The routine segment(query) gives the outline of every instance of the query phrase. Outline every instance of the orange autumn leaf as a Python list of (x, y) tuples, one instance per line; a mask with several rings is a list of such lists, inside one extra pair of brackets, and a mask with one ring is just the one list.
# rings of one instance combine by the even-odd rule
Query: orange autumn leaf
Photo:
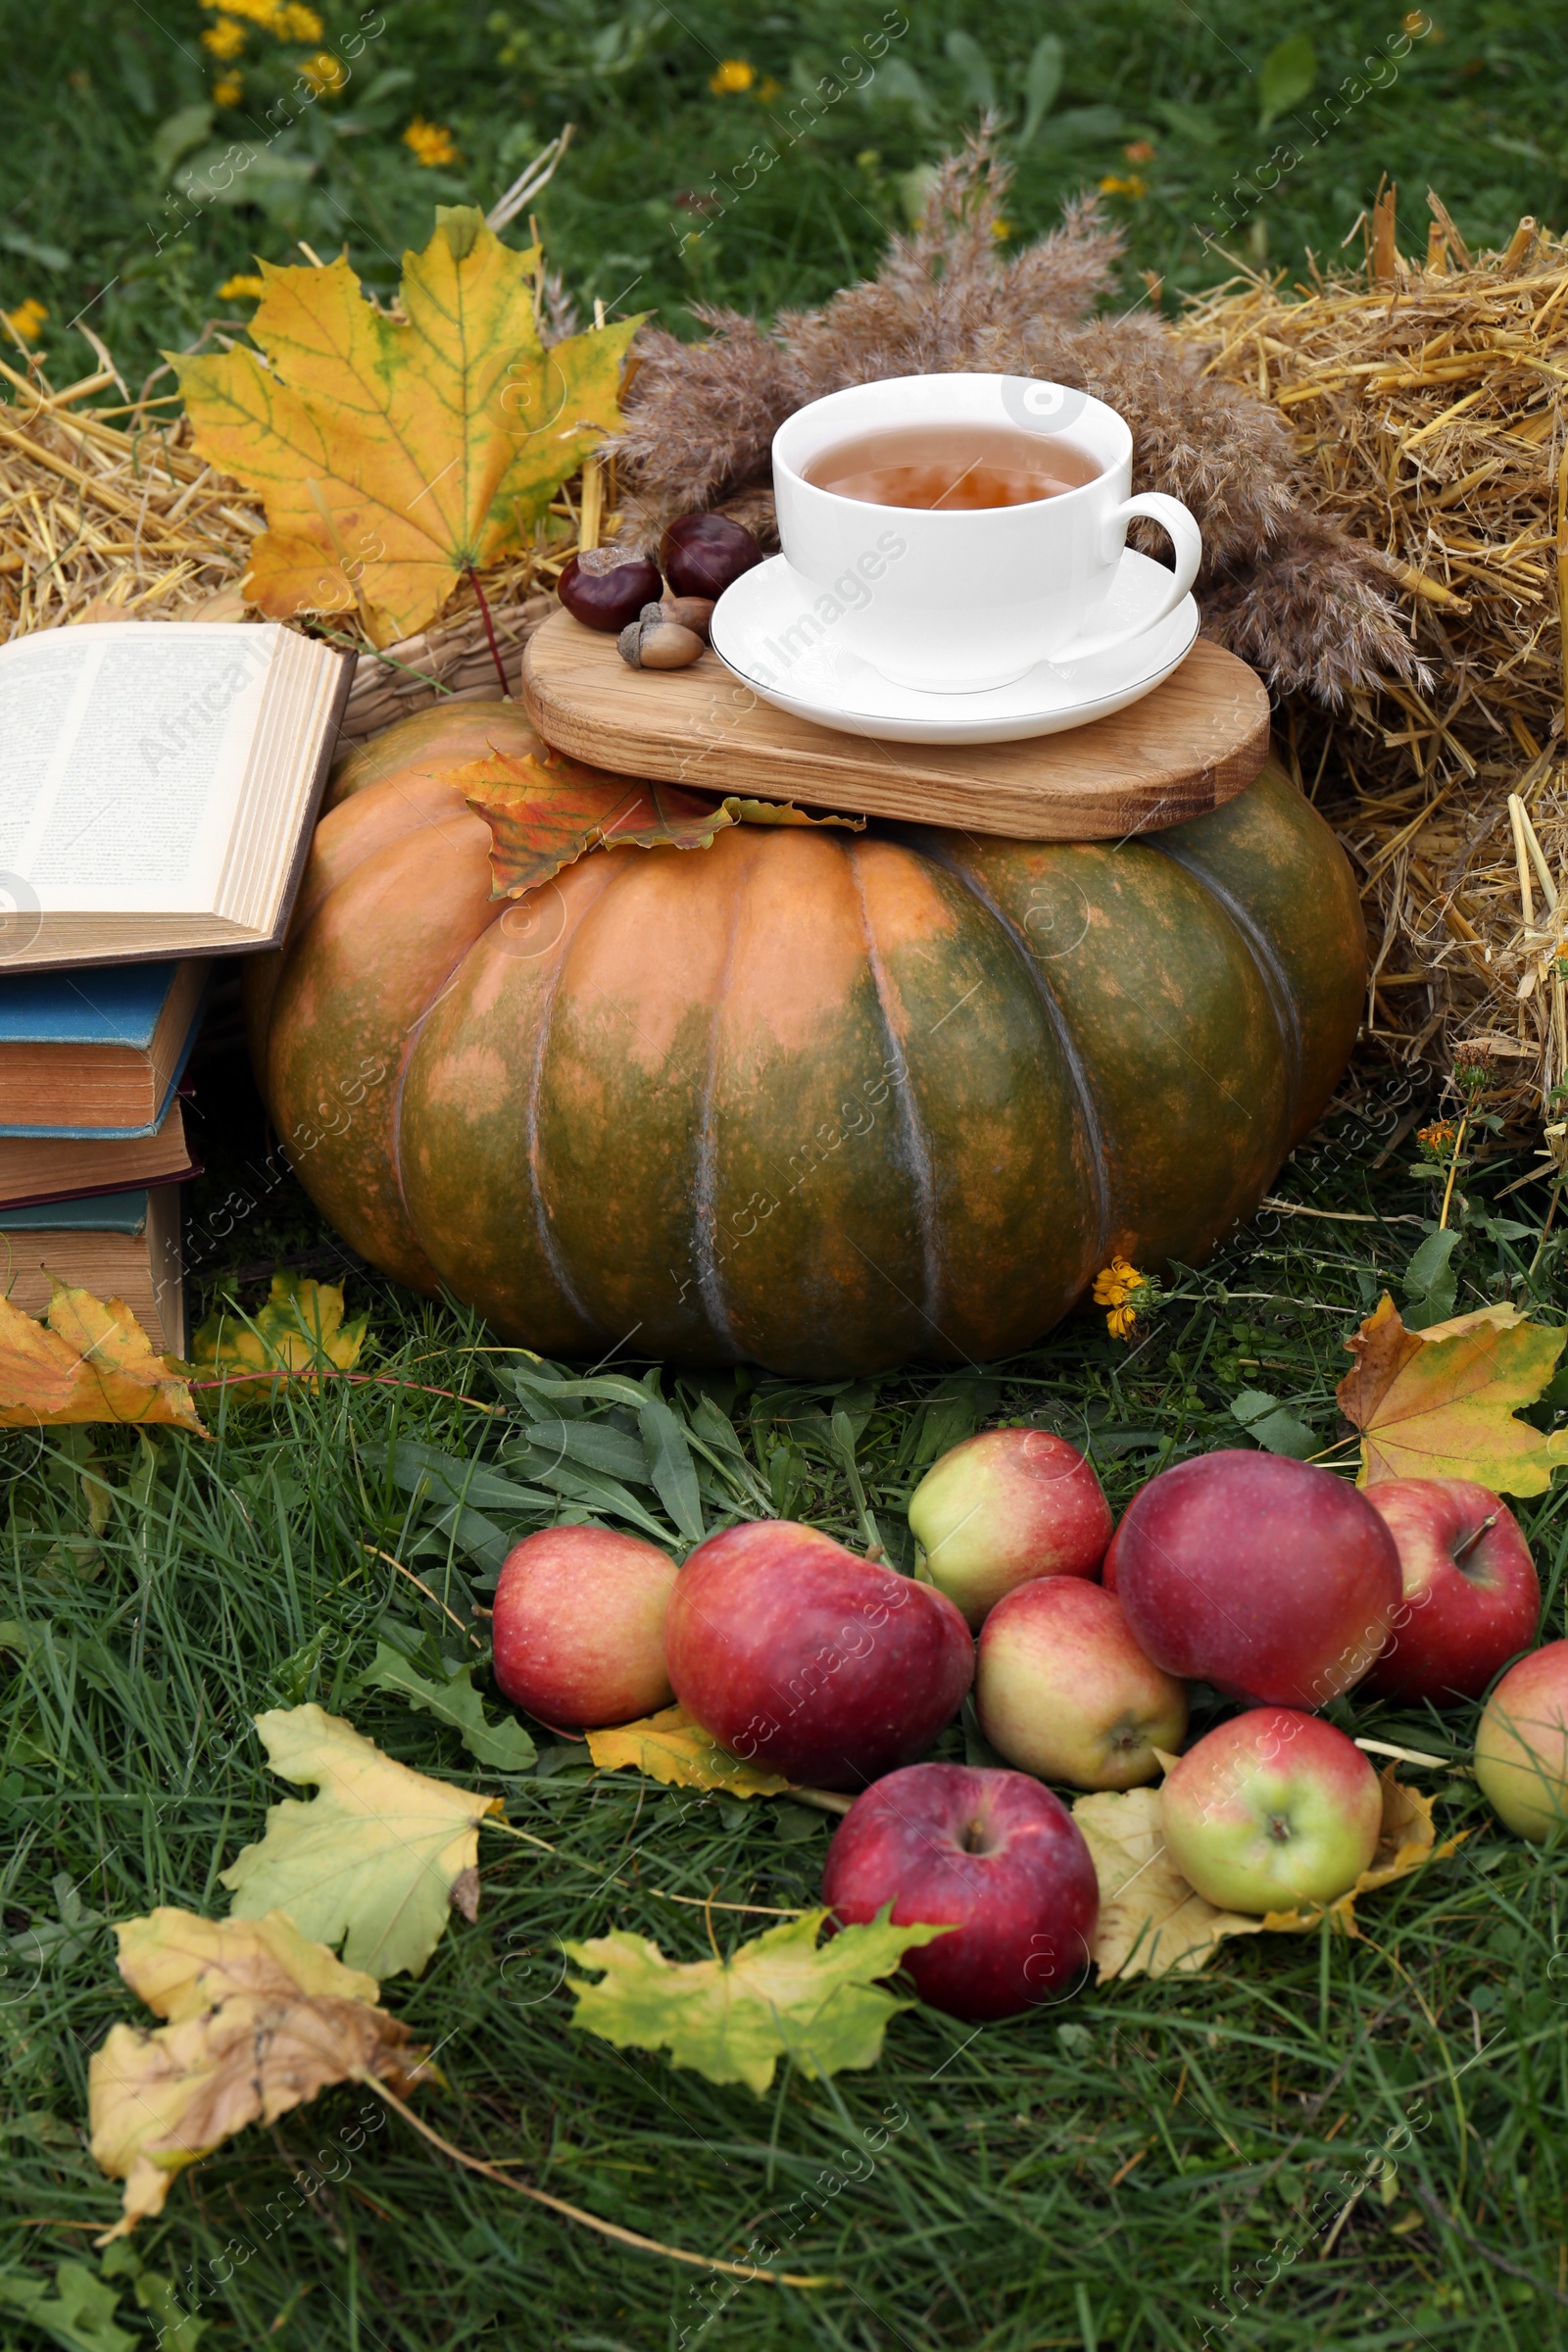
[(469, 807), (486, 821), (492, 833), (491, 865), (494, 897), (517, 897), (543, 884), (591, 849), (628, 847), (709, 848), (719, 831), (737, 824), (863, 826), (864, 818), (828, 815), (814, 817), (787, 803), (761, 803), (729, 795), (718, 801), (680, 790), (667, 782), (634, 779), (601, 770), (553, 751), (544, 756), (498, 753), (449, 771), (450, 780), (466, 793)]
[(373, 642), (384, 645), (418, 631), (439, 610), (466, 568), (483, 569), (519, 547), (561, 484), (620, 421), (617, 389), (635, 318), (543, 346), (536, 323), (537, 247), (521, 254), (504, 245), (473, 208), (437, 208), (435, 232), (421, 254), (406, 253), (397, 311), (368, 302), (346, 257), (321, 268), (259, 265), (266, 290), (249, 329), (266, 362), (244, 346), (221, 353), (172, 357), (199, 453), (263, 498), (270, 527), (253, 551), (246, 594), (271, 618), (357, 608)]
[(175, 1367), (154, 1352), (144, 1331), (122, 1299), (99, 1300), (88, 1291), (56, 1283), (45, 1325), (0, 1298), (0, 1427), (28, 1427), (93, 1423), (172, 1424), (205, 1436), (186, 1383)]
[(1568, 1432), (1547, 1435), (1515, 1417), (1519, 1409), (1537, 1402), (1552, 1377), (1566, 1332), (1532, 1324), (1508, 1304), (1492, 1306), (1410, 1333), (1387, 1294), (1375, 1312), (1345, 1345), (1357, 1360), (1337, 1391), (1341, 1410), (1362, 1436), (1360, 1486), (1395, 1478), (1459, 1478), (1519, 1496), (1543, 1493), (1568, 1452)]

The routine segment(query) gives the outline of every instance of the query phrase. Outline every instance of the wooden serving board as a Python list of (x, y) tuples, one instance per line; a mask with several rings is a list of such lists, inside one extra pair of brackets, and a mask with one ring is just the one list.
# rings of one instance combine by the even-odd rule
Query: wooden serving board
[(1201, 638), (1170, 679), (1136, 705), (1075, 730), (1017, 742), (965, 746), (889, 743), (813, 724), (762, 702), (733, 677), (710, 649), (687, 670), (636, 671), (621, 660), (614, 640), (559, 611), (532, 635), (523, 656), (522, 690), (530, 721), (553, 747), (578, 760), (620, 773), (682, 783), (689, 787), (1022, 838), (1087, 840), (1159, 829), (1210, 810), (1245, 790), (1260, 771), (1269, 747), (1270, 711), (1263, 684), (1247, 663)]

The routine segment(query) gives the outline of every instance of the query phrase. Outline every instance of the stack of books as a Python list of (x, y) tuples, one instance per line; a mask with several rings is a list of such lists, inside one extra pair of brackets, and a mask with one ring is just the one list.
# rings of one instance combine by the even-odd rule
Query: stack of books
[(200, 1172), (189, 1148), (180, 1089), (207, 995), (211, 956), (275, 946), (286, 927), (354, 668), (353, 659), (277, 624), (113, 623), (31, 635), (0, 646), (0, 1291), (28, 1314), (44, 1313), (56, 1280), (125, 1300), (158, 1349), (182, 1356), (187, 1346), (178, 1186)]

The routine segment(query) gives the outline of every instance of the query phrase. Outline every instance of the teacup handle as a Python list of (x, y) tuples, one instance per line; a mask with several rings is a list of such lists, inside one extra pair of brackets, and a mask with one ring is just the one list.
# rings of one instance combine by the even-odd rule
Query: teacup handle
[(1102, 524), (1102, 553), (1104, 561), (1115, 562), (1124, 543), (1126, 523), (1139, 515), (1154, 520), (1170, 538), (1176, 559), (1168, 590), (1157, 608), (1133, 625), (1118, 632), (1087, 637), (1062, 649), (1061, 658), (1073, 659), (1108, 651), (1150, 630), (1170, 615), (1191, 590), (1201, 563), (1202, 543), (1200, 527), (1185, 506), (1168, 494), (1152, 492), (1137, 494), (1110, 511)]

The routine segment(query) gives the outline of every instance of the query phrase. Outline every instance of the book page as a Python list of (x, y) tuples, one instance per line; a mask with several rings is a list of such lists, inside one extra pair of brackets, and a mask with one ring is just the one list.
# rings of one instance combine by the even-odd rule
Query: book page
[[(251, 746), (279, 634), (273, 624), (101, 624), (15, 640), (0, 655), (0, 854), (31, 888), (43, 912), (198, 913), (212, 909), (232, 834)], [(10, 756), (13, 705), (27, 747), (19, 760)]]

